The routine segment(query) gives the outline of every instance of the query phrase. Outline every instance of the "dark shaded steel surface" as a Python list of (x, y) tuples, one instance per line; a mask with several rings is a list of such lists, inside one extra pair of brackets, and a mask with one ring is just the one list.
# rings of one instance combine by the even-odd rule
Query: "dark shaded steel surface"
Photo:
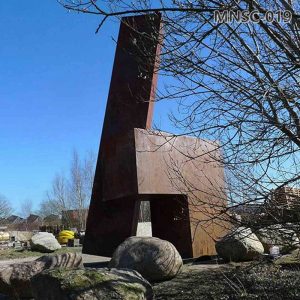
[(159, 238), (170, 241), (176, 248), (179, 252), (183, 258), (188, 258), (193, 257), (192, 240), (191, 238), (190, 223), (188, 211), (188, 201), (186, 195), (158, 195), (155, 197), (150, 197), (151, 218), (152, 230), (152, 235)]
[(128, 237), (136, 234), (139, 206), (139, 204), (134, 197), (129, 197), (127, 198), (123, 198), (106, 201), (92, 201), (90, 207), (89, 211), (93, 213), (89, 214), (88, 225), (84, 242), (83, 253), (105, 256), (111, 256), (116, 247)]
[[(111, 81), (97, 163), (90, 207), (87, 221), (85, 241), (83, 249), (84, 253), (103, 255), (111, 255), (114, 248), (127, 237), (136, 233), (128, 228), (135, 228), (137, 223), (136, 207), (138, 206), (137, 197), (138, 192), (135, 150), (134, 128), (151, 128), (154, 94), (156, 88), (157, 76), (156, 72), (158, 64), (156, 60), (159, 56), (160, 48), (159, 43), (153, 37), (159, 38), (161, 19), (159, 13), (133, 17), (123, 18), (120, 28)], [(120, 209), (112, 204), (105, 201), (119, 203)]]
[[(135, 154), (133, 128), (139, 128), (147, 129), (151, 127), (153, 108), (154, 92), (156, 88), (157, 76), (155, 70), (157, 70), (157, 59), (160, 50), (159, 43), (155, 41), (154, 36), (158, 38), (160, 27), (160, 15), (151, 15), (123, 18), (120, 28), (111, 81), (101, 139), (99, 154), (94, 183), (92, 197), (95, 201), (104, 200), (108, 200), (137, 193), (137, 179), (135, 163)], [(148, 38), (151, 34), (152, 39)]]

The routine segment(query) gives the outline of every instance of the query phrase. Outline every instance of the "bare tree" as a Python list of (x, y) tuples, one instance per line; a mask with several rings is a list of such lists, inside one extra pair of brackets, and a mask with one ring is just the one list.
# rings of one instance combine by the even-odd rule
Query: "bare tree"
[(96, 161), (96, 156), (92, 151), (88, 152), (83, 160), (80, 160), (75, 150), (73, 154), (73, 159), (71, 167), (71, 184), (73, 193), (72, 195), (74, 202), (75, 200), (74, 206), (78, 209), (80, 222), (80, 229), (85, 229), (88, 210), (89, 205), (91, 197), (92, 189), (94, 181), (94, 177)]
[(52, 181), (51, 187), (46, 193), (46, 197), (40, 204), (39, 214), (44, 217), (48, 216), (52, 214), (62, 217), (63, 215), (65, 225), (71, 226), (71, 219), (68, 213), (64, 213), (73, 208), (72, 203), (70, 196), (70, 186), (69, 179), (62, 173), (57, 173), (54, 177)]
[(79, 227), (80, 229), (84, 229), (87, 215), (87, 211), (90, 199), (94, 175), (95, 161), (95, 155), (89, 151), (82, 161), (76, 150), (74, 150), (70, 166), (69, 175), (68, 177), (62, 173), (56, 174), (52, 182), (52, 185), (50, 190), (46, 192), (46, 199), (40, 203), (40, 214), (46, 216), (51, 214), (62, 215), (65, 223), (72, 227)]
[(85, 219), (86, 211), (88, 204), (88, 198), (85, 179), (88, 178), (88, 175), (84, 173), (83, 167), (79, 158), (78, 153), (74, 150), (71, 164), (70, 175), (70, 186), (71, 196), (73, 207), (77, 209), (78, 213), (79, 223), (80, 229), (85, 228)]
[(88, 151), (82, 163), (82, 170), (84, 181), (84, 188), (88, 199), (90, 199), (91, 195), (91, 193), (94, 181), (94, 177), (96, 161), (96, 156), (94, 152), (92, 151)]
[[(225, 0), (211, 1), (203, 0), (163, 1), (139, 0), (134, 2), (114, 1), (59, 1), (66, 8), (73, 11), (99, 16), (98, 32), (105, 21), (111, 18), (150, 12), (162, 12), (164, 22), (163, 27), (164, 36), (162, 54), (160, 64), (160, 74), (163, 88), (157, 93), (157, 99), (173, 99), (177, 104), (178, 112), (170, 116), (174, 125), (180, 130), (180, 134), (186, 134), (213, 141), (218, 140), (222, 154), (219, 161), (225, 168), (227, 185), (226, 196), (229, 201), (228, 207), (224, 207), (225, 212), (231, 207), (255, 202), (259, 203), (268, 202), (273, 189), (288, 185), (298, 187), (299, 183), (300, 116), (299, 81), (300, 70), (299, 1), (279, 0), (270, 1), (266, 0), (257, 1), (247, 0), (235, 1)], [(256, 12), (256, 19), (252, 22), (216, 22), (216, 13), (225, 12)], [(180, 173), (175, 170), (181, 180), (185, 180)]]
[(5, 196), (1, 195), (0, 196), (0, 218), (5, 218), (9, 216), (12, 212), (12, 208), (10, 203)]
[(27, 219), (30, 215), (32, 212), (33, 208), (33, 204), (31, 199), (25, 199), (21, 204), (20, 211), (20, 215), (25, 219), (20, 226), (21, 226), (22, 230), (28, 230), (29, 228), (28, 220)]
[(46, 198), (40, 204), (40, 211), (39, 211), (42, 216), (46, 216), (52, 214), (61, 215), (63, 210), (71, 209), (71, 205), (69, 188), (69, 184), (68, 180), (63, 173), (58, 173), (54, 176), (51, 187), (46, 193)]
[(38, 211), (38, 214), (43, 218), (52, 214), (56, 215), (60, 215), (61, 214), (61, 210), (58, 209), (58, 205), (57, 205), (56, 201), (48, 199), (45, 199), (40, 202), (40, 207)]
[(21, 209), (20, 213), (23, 218), (27, 218), (32, 212), (33, 208), (33, 204), (31, 199), (25, 199), (21, 204), (21, 208), (19, 209)]

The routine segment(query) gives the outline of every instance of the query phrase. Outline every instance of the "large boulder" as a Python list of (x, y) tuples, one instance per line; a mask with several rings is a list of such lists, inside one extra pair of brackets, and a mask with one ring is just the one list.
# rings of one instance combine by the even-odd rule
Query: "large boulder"
[(136, 270), (145, 278), (150, 281), (160, 281), (170, 279), (176, 276), (180, 272), (183, 263), (180, 255), (173, 244), (167, 241), (152, 237), (130, 237), (120, 244), (114, 253), (112, 258), (109, 263), (109, 267), (116, 268), (124, 268)]
[(53, 252), (61, 248), (61, 246), (58, 242), (55, 237), (52, 233), (44, 232), (40, 232), (34, 235), (33, 235), (30, 241), (31, 249), (37, 251), (47, 253)]
[(131, 270), (112, 269), (104, 268), (99, 269), (91, 268), (84, 269), (77, 269), (69, 270), (63, 269), (47, 270), (35, 276), (31, 279), (35, 299), (49, 299), (62, 300), (66, 299), (79, 300), (94, 300), (98, 299), (105, 300), (147, 300), (153, 299), (153, 292), (150, 283), (143, 278), (138, 272)]
[(0, 266), (0, 294), (5, 294), (9, 295), (13, 298), (32, 298), (32, 292), (31, 285), (30, 281), (31, 277), (43, 271), (48, 269), (63, 268), (77, 268), (83, 266), (82, 262), (82, 258), (80, 254), (76, 253), (63, 253), (65, 254), (50, 256), (44, 256), (34, 261), (16, 264), (4, 265)]
[(286, 228), (282, 225), (278, 224), (279, 225), (272, 225), (258, 230), (256, 234), (259, 239), (263, 245), (264, 247), (265, 252), (269, 253), (269, 251), (270, 247), (274, 246), (278, 246), (281, 254), (286, 254), (290, 252), (292, 250), (294, 250), (299, 247), (299, 239), (296, 233), (291, 229)]
[(291, 268), (289, 269), (299, 270), (300, 264), (300, 249), (295, 249), (297, 250), (294, 250), (290, 253), (286, 255), (281, 256), (274, 260), (274, 264), (277, 265), (279, 265), (285, 268)]
[(246, 261), (256, 259), (264, 253), (264, 248), (262, 244), (254, 233), (248, 228), (243, 227), (239, 227), (234, 229), (218, 241), (216, 243), (216, 250), (219, 256), (223, 258), (226, 261)]

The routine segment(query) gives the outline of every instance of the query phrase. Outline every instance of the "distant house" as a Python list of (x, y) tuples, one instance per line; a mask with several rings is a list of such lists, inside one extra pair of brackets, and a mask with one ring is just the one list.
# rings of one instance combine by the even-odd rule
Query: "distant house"
[(39, 216), (34, 214), (30, 214), (30, 216), (26, 219), (27, 223), (32, 224), (38, 223), (42, 222), (42, 218)]
[(267, 202), (267, 206), (268, 210), (273, 217), (283, 222), (300, 222), (300, 189), (286, 186), (275, 189), (271, 192), (271, 196), (269, 201)]
[(229, 212), (233, 215), (240, 216), (242, 221), (252, 222), (259, 221), (260, 223), (264, 222), (266, 224), (273, 224), (274, 222), (283, 223), (300, 223), (300, 189), (287, 186), (282, 187), (278, 188), (271, 191), (268, 198), (266, 199), (264, 203), (256, 203), (242, 204), (234, 206), (229, 208)]
[(9, 224), (16, 224), (20, 223), (24, 221), (24, 219), (20, 217), (15, 215), (11, 215), (10, 217), (6, 218), (6, 222)]
[(43, 219), (43, 225), (46, 226), (52, 226), (61, 225), (62, 221), (60, 216), (59, 215), (51, 214), (47, 216)]
[(7, 223), (6, 218), (0, 218), (0, 226), (6, 226)]
[(6, 231), (7, 229), (7, 223), (5, 218), (0, 218), (0, 231)]
[(232, 207), (230, 207), (228, 211), (230, 215), (235, 216), (236, 219), (242, 222), (245, 222), (254, 221), (259, 218), (260, 219), (264, 216), (265, 212), (265, 208), (263, 204), (255, 204), (257, 203), (245, 204), (243, 203)]
[(229, 208), (229, 212), (241, 215), (249, 216), (262, 213), (264, 210), (264, 208), (262, 204), (256, 204), (252, 203), (254, 204), (242, 204)]
[(68, 227), (72, 228), (76, 228), (79, 230), (85, 230), (86, 222), (88, 214), (88, 209), (77, 209), (73, 210), (63, 210), (62, 213), (62, 224)]
[(6, 218), (2, 225), (6, 225), (9, 230), (20, 230), (21, 226), (22, 227), (24, 220), (24, 219), (16, 215), (11, 215), (10, 217)]
[(19, 223), (16, 229), (18, 230), (27, 231), (38, 230), (40, 225), (42, 225), (42, 221), (43, 221), (41, 217), (37, 215), (33, 214), (30, 214), (27, 218), (22, 220), (23, 221)]
[(300, 208), (300, 189), (287, 186), (283, 186), (285, 187), (278, 188), (272, 191), (271, 195), (270, 206), (274, 206), (278, 209), (289, 210), (299, 210)]
[(26, 219), (27, 227), (28, 230), (38, 230), (39, 228), (39, 226), (41, 226), (43, 222), (43, 219), (39, 216), (34, 214), (30, 214), (28, 218)]

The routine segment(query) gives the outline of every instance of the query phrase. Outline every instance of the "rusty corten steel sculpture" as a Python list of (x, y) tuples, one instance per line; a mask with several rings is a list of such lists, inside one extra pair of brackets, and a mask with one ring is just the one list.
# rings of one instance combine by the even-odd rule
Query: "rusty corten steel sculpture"
[[(223, 233), (222, 221), (212, 220), (225, 204), (223, 192), (223, 170), (216, 161), (219, 154), (214, 143), (185, 136), (175, 138), (168, 134), (150, 131), (152, 122), (153, 104), (157, 79), (158, 59), (160, 51), (161, 25), (161, 16), (156, 14), (123, 18), (120, 29), (100, 146), (88, 219), (83, 252), (96, 255), (111, 256), (116, 247), (128, 237), (136, 234), (140, 201), (150, 201), (152, 232), (153, 236), (168, 240), (174, 244), (183, 257), (194, 257), (215, 254), (214, 239)], [(185, 174), (184, 181), (179, 178), (170, 178), (177, 167)], [(190, 160), (191, 154), (202, 159)], [(196, 191), (188, 185), (197, 187)]]

